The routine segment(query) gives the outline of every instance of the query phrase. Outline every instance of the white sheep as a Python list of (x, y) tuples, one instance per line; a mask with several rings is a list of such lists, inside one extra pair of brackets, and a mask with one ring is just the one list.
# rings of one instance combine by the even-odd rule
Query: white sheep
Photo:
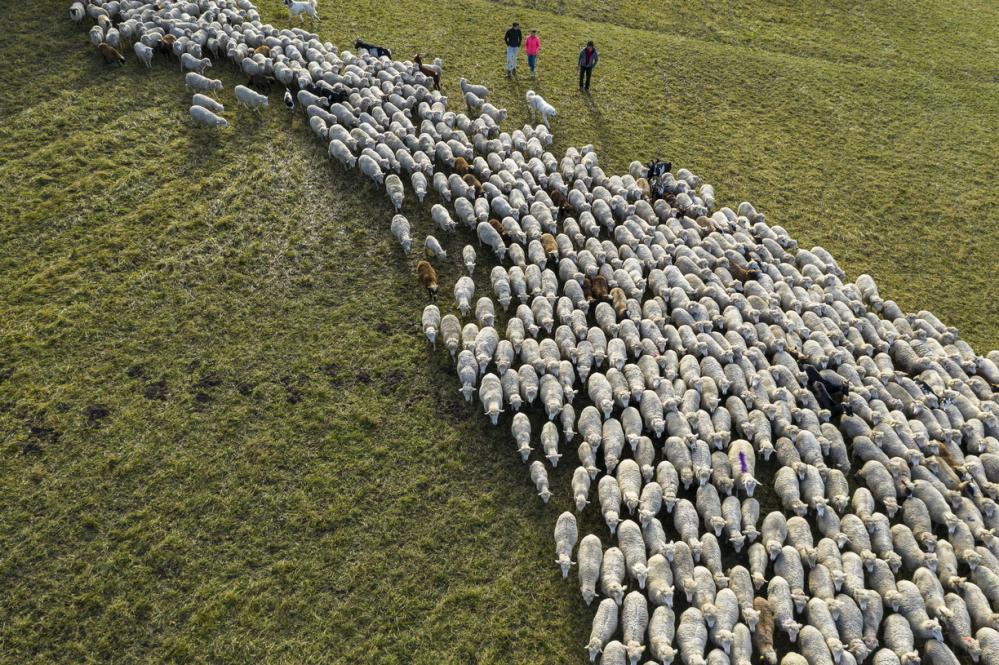
[(436, 342), (437, 334), (440, 328), (441, 316), (439, 308), (436, 305), (432, 304), (425, 307), (422, 316), (422, 325), (424, 333), (434, 349), (436, 348)]
[(471, 301), (474, 295), (475, 286), (473, 280), (465, 274), (456, 281), (454, 289), (454, 295), (456, 304), (463, 317), (467, 316), (471, 308)]
[(681, 614), (680, 621), (675, 634), (676, 642), (679, 648), (681, 658), (685, 665), (705, 665), (704, 652), (707, 644), (708, 632), (702, 613), (696, 607), (690, 607)]
[(577, 540), (578, 531), (575, 517), (569, 512), (564, 512), (557, 518), (554, 534), (556, 545), (556, 564), (561, 568), (563, 579), (568, 577), (570, 566), (577, 564), (570, 559)]
[(238, 85), (233, 89), (238, 102), (243, 106), (258, 113), (261, 107), (268, 108), (269, 102), (267, 96), (260, 94), (245, 86)]
[(623, 636), (623, 642), (631, 665), (636, 665), (645, 649), (644, 641), (649, 622), (648, 604), (644, 595), (639, 591), (633, 591), (625, 596), (621, 611), (621, 620)]
[(189, 112), (193, 120), (197, 123), (208, 126), (224, 129), (228, 127), (227, 121), (206, 108), (196, 105), (190, 107)]
[(580, 541), (577, 556), (580, 590), (585, 603), (589, 606), (596, 595), (596, 585), (599, 579), (603, 555), (602, 545), (599, 537), (593, 534), (589, 534)]
[(676, 623), (673, 611), (670, 606), (660, 605), (654, 610), (650, 619), (648, 631), (650, 654), (653, 658), (665, 665), (670, 665), (675, 658), (674, 642)]
[(523, 413), (516, 413), (512, 420), (511, 427), (511, 431), (518, 447), (517, 450), (522, 457), (522, 461), (526, 463), (532, 450), (530, 445), (531, 433), (531, 424), (527, 415)]
[(78, 25), (82, 22), (86, 15), (85, 9), (83, 4), (79, 2), (75, 2), (70, 6), (69, 11), (70, 19)]
[(484, 413), (490, 418), (491, 423), (495, 426), (498, 422), (498, 417), (503, 411), (503, 393), (502, 386), (499, 379), (495, 374), (489, 373), (482, 377), (479, 392), (479, 399), (483, 406)]
[(191, 71), (200, 74), (204, 74), (205, 70), (211, 68), (212, 64), (210, 58), (205, 58), (199, 59), (188, 53), (183, 53), (180, 57), (180, 68), (182, 72), (187, 71)]
[(626, 565), (629, 576), (637, 582), (640, 588), (644, 589), (648, 573), (645, 542), (640, 527), (633, 520), (624, 520), (618, 526), (617, 532), (618, 540), (618, 546), (625, 555)]
[(621, 494), (620, 487), (617, 480), (612, 476), (603, 476), (598, 483), (598, 496), (601, 507), (601, 513), (612, 535), (615, 534), (616, 529), (620, 521), (619, 516), (621, 501)]
[(463, 93), (470, 93), (479, 98), (485, 99), (489, 93), (487, 86), (471, 84), (466, 78), (463, 77), (459, 79), (459, 85)]
[(199, 94), (194, 94), (192, 98), (192, 105), (204, 107), (216, 114), (220, 114), (224, 112), (224, 105), (205, 95)]
[(358, 165), (362, 173), (380, 186), (384, 183), (384, 175), (380, 166), (372, 157), (366, 154), (362, 154), (358, 160)]
[(393, 236), (399, 243), (406, 255), (411, 251), (412, 241), (410, 235), (410, 224), (407, 218), (400, 214), (396, 214), (392, 219), (390, 226), (390, 230)]
[(209, 79), (195, 72), (188, 72), (185, 76), (185, 87), (189, 90), (207, 92), (214, 92), (221, 91), (223, 87), (222, 81), (217, 79)]
[(400, 211), (404, 202), (405, 192), (403, 184), (398, 175), (392, 173), (385, 177), (385, 185), (386, 191), (396, 211)]
[(147, 68), (151, 68), (154, 51), (152, 48), (138, 41), (133, 44), (133, 51), (137, 59), (144, 64)]
[(347, 168), (353, 169), (357, 163), (357, 159), (346, 144), (342, 141), (338, 139), (334, 139), (330, 141), (328, 150), (330, 157), (336, 159)]
[(624, 593), (624, 580), (626, 572), (625, 558), (623, 553), (618, 547), (610, 547), (604, 552), (601, 564), (600, 575), (601, 593), (609, 598), (619, 606), (623, 601)]
[(619, 612), (617, 604), (610, 598), (605, 598), (598, 606), (592, 624), (590, 637), (587, 647), (591, 662), (596, 660), (597, 655), (601, 653), (617, 629)]

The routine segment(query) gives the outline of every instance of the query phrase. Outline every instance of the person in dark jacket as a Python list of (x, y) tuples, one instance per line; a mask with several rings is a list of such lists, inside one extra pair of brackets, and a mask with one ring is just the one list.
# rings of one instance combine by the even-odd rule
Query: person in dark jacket
[(579, 89), (589, 91), (590, 83), (593, 68), (598, 64), (598, 52), (594, 45), (593, 41), (588, 41), (586, 46), (580, 51), (578, 59), (579, 77)]
[(504, 39), (506, 46), (506, 75), (508, 79), (513, 75), (516, 75), (517, 58), (522, 39), (522, 35), (518, 22), (514, 22), (510, 28), (506, 31)]

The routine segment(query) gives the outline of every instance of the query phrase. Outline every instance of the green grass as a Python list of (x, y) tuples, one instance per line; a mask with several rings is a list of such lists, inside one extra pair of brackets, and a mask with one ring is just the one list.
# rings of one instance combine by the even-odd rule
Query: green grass
[[(536, 499), (509, 436), (462, 402), (445, 358), (429, 354), (418, 327), (423, 298), (410, 275), (415, 257), (403, 257), (387, 232), (391, 209), (383, 194), (326, 160), (325, 151), (278, 103), (260, 119), (236, 108), (229, 89), (224, 94), (232, 129), (221, 134), (192, 127), (177, 65), (106, 67), (66, 16), (66, 3), (47, 1), (4, 8), (1, 54), (8, 76), (0, 92), (0, 547), (0, 662), (32, 662), (582, 662), (591, 614), (551, 561), (553, 517), (567, 506), (573, 452), (553, 476), (556, 497), (547, 509)], [(997, 201), (999, 106), (995, 76), (999, 10), (990, 3), (898, 5), (737, 3), (730, 12), (710, 3), (650, 10), (652, 3), (528, 2), (518, 9), (482, 0), (459, 2), (321, 3), (321, 35), (344, 46), (358, 35), (387, 44), (402, 58), (417, 52), (446, 59), (445, 91), (457, 97), (458, 76), (484, 81), (520, 124), (528, 82), (502, 79), (502, 30), (512, 17), (543, 30), (542, 79), (533, 86), (558, 108), (557, 149), (594, 142), (606, 169), (622, 170), (632, 158), (667, 157), (712, 181), (722, 203), (750, 200), (807, 246), (823, 244), (853, 277), (866, 270), (906, 309), (931, 309), (983, 351), (998, 346)], [(581, 40), (597, 38), (602, 57), (590, 99), (576, 95), (572, 67)], [(447, 294), (458, 273), (461, 241), (454, 239), (441, 277)], [(421, 239), (432, 226), (411, 200), (406, 211)], [(287, 26), (283, 6), (262, 1), (264, 20)], [(215, 69), (230, 87), (241, 81), (227, 65)]]

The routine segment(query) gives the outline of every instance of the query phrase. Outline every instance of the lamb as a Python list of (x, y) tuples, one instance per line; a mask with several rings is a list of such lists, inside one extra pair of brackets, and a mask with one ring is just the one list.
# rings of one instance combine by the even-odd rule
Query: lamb
[(218, 116), (211, 111), (204, 107), (195, 105), (190, 107), (189, 112), (193, 120), (197, 123), (208, 126), (224, 129), (228, 127), (228, 123), (225, 119)]
[(580, 590), (585, 603), (589, 606), (596, 595), (596, 585), (599, 580), (603, 555), (602, 545), (598, 536), (589, 534), (580, 541), (577, 555)]
[(384, 181), (384, 175), (378, 163), (369, 154), (362, 154), (357, 161), (359, 167), (362, 173), (374, 181), (377, 185), (382, 186)]
[(624, 592), (624, 579), (626, 572), (625, 556), (618, 547), (610, 547), (604, 552), (600, 570), (601, 593), (611, 599), (619, 605), (623, 602)]
[(578, 531), (575, 517), (569, 512), (563, 512), (557, 519), (554, 533), (556, 544), (557, 565), (561, 568), (563, 579), (568, 577), (570, 566), (577, 564), (571, 560), (572, 552), (577, 540)]
[(601, 653), (616, 631), (618, 622), (618, 605), (610, 598), (605, 598), (599, 605), (593, 620), (590, 637), (587, 647), (591, 662), (596, 660), (597, 655)]
[(558, 115), (555, 108), (532, 90), (528, 90), (526, 94), (526, 98), (532, 110), (532, 115), (537, 114), (541, 117), (542, 121), (546, 127), (550, 127), (550, 119)]
[(640, 591), (632, 591), (624, 598), (621, 614), (621, 619), (623, 634), (623, 642), (631, 665), (636, 665), (642, 654), (645, 650), (644, 639), (649, 623), (648, 605), (645, 597)]
[(538, 496), (542, 498), (543, 503), (547, 504), (551, 496), (549, 488), (549, 482), (547, 472), (542, 462), (536, 460), (530, 464), (529, 470), (531, 479), (538, 491)]
[(437, 258), (439, 260), (445, 260), (447, 257), (447, 252), (443, 248), (438, 240), (432, 235), (428, 235), (425, 239), (424, 243), (425, 253), (426, 256)]
[(212, 67), (211, 59), (205, 58), (199, 59), (188, 53), (183, 53), (180, 57), (180, 68), (182, 72), (187, 71), (191, 71), (203, 75), (206, 70)]

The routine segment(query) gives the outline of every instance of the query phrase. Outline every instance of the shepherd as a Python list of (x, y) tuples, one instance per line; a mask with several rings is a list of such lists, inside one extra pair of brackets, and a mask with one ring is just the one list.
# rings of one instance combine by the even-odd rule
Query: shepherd
[(536, 72), (537, 57), (541, 46), (540, 39), (537, 34), (537, 29), (532, 29), (525, 43), (525, 51), (532, 78), (535, 78)]
[(516, 75), (517, 58), (522, 39), (522, 34), (518, 22), (513, 22), (511, 27), (506, 31), (504, 39), (506, 46), (506, 75), (508, 79)]
[(598, 52), (594, 45), (594, 41), (588, 41), (585, 47), (580, 51), (578, 59), (579, 77), (579, 91), (589, 91), (592, 72), (598, 62)]

